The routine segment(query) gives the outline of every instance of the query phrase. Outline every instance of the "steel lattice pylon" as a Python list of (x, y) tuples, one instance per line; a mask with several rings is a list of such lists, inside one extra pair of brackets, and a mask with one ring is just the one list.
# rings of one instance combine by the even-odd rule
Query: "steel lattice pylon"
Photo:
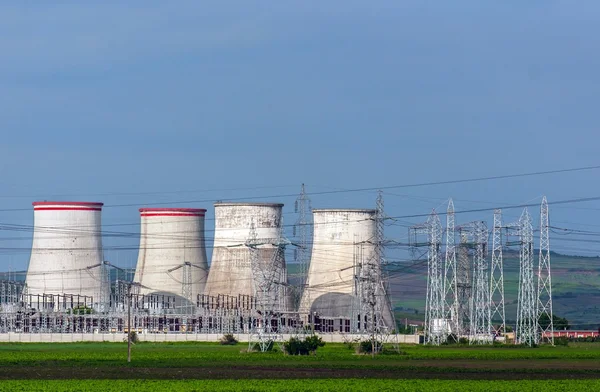
[[(410, 228), (411, 243), (411, 247), (428, 246), (427, 256), (428, 270), (427, 285), (424, 328), (425, 344), (439, 345), (446, 339), (447, 333), (446, 321), (444, 318), (444, 295), (442, 258), (440, 253), (442, 230), (441, 223), (439, 217), (434, 210), (424, 224), (417, 225)], [(424, 244), (418, 241), (418, 236), (423, 234), (427, 236), (427, 240)]]
[(544, 317), (548, 319), (548, 326), (544, 328), (539, 324), (539, 335), (542, 340), (545, 336), (549, 336), (549, 340), (554, 344), (553, 312), (552, 303), (551, 271), (550, 262), (549, 224), (549, 211), (546, 197), (544, 196), (542, 200), (540, 218), (540, 239), (537, 292), (536, 311), (538, 325), (540, 318)]
[(469, 339), (470, 343), (489, 343), (491, 340), (491, 334), (490, 311), (488, 270), (487, 259), (487, 243), (488, 231), (484, 221), (477, 221), (474, 228), (475, 242), (475, 249), (473, 263), (473, 304), (471, 310), (471, 325)]
[(471, 281), (471, 260), (469, 256), (469, 233), (459, 228), (459, 236), (460, 240), (458, 248), (457, 273), (457, 296), (458, 300), (457, 319), (458, 330), (457, 335), (467, 335), (470, 327), (470, 314), (472, 290)]
[(190, 314), (193, 308), (192, 289), (192, 264), (189, 262), (184, 262), (182, 270), (182, 297), (186, 300), (185, 307), (185, 313)]
[[(254, 222), (251, 223), (250, 233), (246, 245), (250, 250), (250, 259), (258, 317), (249, 340), (249, 347), (253, 348), (254, 343), (258, 343), (260, 350), (264, 352), (275, 342), (281, 343), (282, 335), (279, 326), (273, 329), (273, 320), (278, 324), (280, 312), (285, 310), (286, 293), (284, 287), (285, 282), (284, 269), (284, 261), (285, 247), (291, 243), (283, 235), (283, 225), (280, 220), (277, 238), (258, 239)], [(262, 261), (259, 254), (259, 246), (272, 246), (273, 252), (270, 258)]]
[[(492, 241), (492, 255), (490, 277), (490, 320), (494, 334), (497, 336), (506, 332), (505, 304), (504, 289), (503, 256), (502, 247), (503, 247), (502, 238), (502, 212), (499, 208), (494, 211), (494, 217)], [(497, 321), (497, 327), (495, 326), (494, 321)]]
[[(376, 252), (378, 256), (378, 281), (376, 282), (378, 289), (377, 293), (378, 309), (377, 321), (379, 333), (388, 333), (391, 328), (395, 328), (396, 324), (390, 294), (388, 264), (385, 254), (385, 223), (386, 215), (384, 209), (384, 204), (383, 193), (380, 189), (376, 202), (377, 216), (377, 243)], [(391, 325), (385, 325), (384, 312), (389, 312), (391, 319)]]
[(520, 270), (516, 332), (515, 337), (516, 343), (532, 346), (538, 343), (537, 328), (536, 300), (537, 298), (534, 286), (533, 261), (533, 230), (531, 218), (526, 208), (519, 219), (519, 231), (521, 247), (520, 250)]
[(461, 325), (459, 315), (459, 303), (457, 281), (457, 263), (455, 237), (455, 213), (453, 201), (450, 199), (448, 205), (446, 219), (446, 237), (445, 260), (443, 292), (444, 294), (444, 318), (450, 321), (451, 331), (457, 338), (461, 330)]
[[(304, 185), (302, 183), (301, 192), (295, 203), (295, 210), (298, 215), (298, 219), (293, 229), (293, 234), (296, 239), (296, 243), (297, 247), (294, 251), (295, 262), (300, 266), (300, 286), (301, 290), (297, 290), (296, 295), (296, 303), (299, 303), (299, 312), (304, 321), (308, 323), (308, 315), (310, 311), (309, 307), (311, 302), (310, 297), (308, 274), (311, 252), (312, 226), (311, 201), (306, 194)], [(302, 303), (298, 302), (302, 299)]]

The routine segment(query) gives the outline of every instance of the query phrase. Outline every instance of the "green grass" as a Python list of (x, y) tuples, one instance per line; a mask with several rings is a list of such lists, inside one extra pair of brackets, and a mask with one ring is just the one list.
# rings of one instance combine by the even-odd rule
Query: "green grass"
[(491, 347), (487, 346), (447, 346), (435, 347), (402, 345), (400, 353), (389, 351), (378, 356), (356, 355), (354, 350), (343, 344), (328, 344), (318, 350), (315, 356), (288, 356), (280, 352), (258, 353), (245, 352), (248, 345), (224, 346), (214, 343), (181, 342), (177, 343), (139, 343), (133, 347), (131, 364), (127, 363), (126, 343), (7, 343), (0, 346), (0, 390), (41, 391), (80, 390), (124, 391), (133, 390), (289, 390), (293, 391), (314, 390), (424, 390), (531, 390), (541, 388), (556, 390), (598, 390), (600, 375), (600, 343), (577, 343), (567, 347), (552, 347), (526, 348), (514, 346)]
[(600, 380), (532, 380), (498, 381), (444, 380), (402, 380), (324, 379), (312, 380), (308, 379), (292, 379), (288, 380), (183, 380), (179, 381), (151, 380), (35, 380), (3, 381), (0, 385), (3, 391), (95, 391), (100, 390), (104, 392), (161, 390), (166, 391), (288, 391), (330, 391), (334, 392), (345, 391), (393, 391), (397, 390), (420, 391), (456, 391), (460, 390), (477, 391), (514, 391), (533, 390), (572, 391), (591, 391), (600, 389)]
[[(545, 360), (549, 359), (572, 360), (600, 360), (600, 343), (586, 343), (572, 344), (568, 347), (558, 346), (544, 346), (536, 348), (527, 348), (511, 346), (448, 346), (434, 347), (430, 346), (402, 345), (400, 355), (392, 353), (375, 357), (356, 355), (353, 350), (342, 344), (329, 344), (319, 349), (316, 356), (288, 356), (279, 352), (263, 353), (246, 353), (247, 344), (240, 343), (234, 346), (224, 346), (212, 343), (181, 342), (183, 343), (137, 343), (132, 350), (132, 366), (173, 367), (200, 366), (211, 366), (234, 363), (244, 365), (263, 364), (276, 367), (328, 365), (341, 367), (382, 366), (404, 362), (427, 360)], [(126, 344), (122, 343), (8, 343), (0, 345), (0, 366), (31, 366), (51, 364), (58, 366), (78, 366), (84, 365), (122, 366), (127, 357)]]

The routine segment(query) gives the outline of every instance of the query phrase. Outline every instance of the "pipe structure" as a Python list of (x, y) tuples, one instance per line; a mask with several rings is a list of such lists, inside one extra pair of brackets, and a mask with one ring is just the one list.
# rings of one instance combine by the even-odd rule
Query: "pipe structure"
[[(205, 291), (206, 295), (228, 295), (232, 296), (245, 295), (251, 296), (255, 294), (256, 284), (251, 264), (251, 249), (248, 245), (252, 231), (254, 231), (259, 265), (264, 265), (270, 262), (275, 253), (276, 248), (273, 244), (279, 237), (283, 203), (215, 203), (215, 223), (214, 244), (210, 269)], [(285, 261), (283, 261), (283, 275), (285, 278)]]
[(198, 295), (203, 293), (208, 273), (208, 267), (204, 234), (205, 224), (205, 209), (188, 208), (140, 208), (141, 229), (140, 234), (140, 245), (134, 281), (140, 284), (140, 294), (148, 294), (160, 292), (178, 295), (195, 303)]
[[(366, 280), (361, 278), (361, 268), (372, 262), (376, 257), (377, 228), (376, 223), (377, 211), (370, 209), (313, 209), (314, 228), (312, 252), (306, 286), (301, 300), (300, 313), (305, 320), (308, 314), (329, 318), (356, 318), (355, 312), (364, 313), (359, 304), (361, 293), (365, 291)], [(378, 297), (376, 301), (381, 301), (383, 320), (388, 327), (392, 324), (391, 312), (385, 298)], [(372, 285), (380, 285), (383, 283), (374, 281)], [(374, 291), (381, 292), (379, 287)], [(379, 261), (375, 262), (380, 268)]]
[(93, 297), (94, 303), (98, 303), (108, 293), (109, 287), (103, 283), (103, 256), (101, 230), (101, 212), (103, 203), (89, 202), (40, 201), (32, 203), (34, 211), (34, 228), (32, 248), (26, 279), (29, 294), (68, 294)]

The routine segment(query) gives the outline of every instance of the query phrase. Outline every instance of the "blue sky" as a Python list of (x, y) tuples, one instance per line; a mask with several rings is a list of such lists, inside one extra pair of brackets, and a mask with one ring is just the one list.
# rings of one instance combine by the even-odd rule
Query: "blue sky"
[[(423, 1), (229, 2), (181, 1), (175, 2), (59, 1), (53, 3), (32, 1), (0, 5), (0, 127), (3, 137), (0, 146), (0, 223), (33, 225), (31, 202), (40, 199), (79, 199), (128, 206), (105, 208), (104, 224), (132, 224), (122, 229), (137, 232), (138, 208), (152, 202), (170, 206), (179, 202), (294, 193), (304, 181), (309, 191), (370, 187), (566, 168), (598, 164), (597, 99), (600, 89), (598, 44), (600, 7), (596, 1), (423, 2)], [(539, 200), (545, 193), (550, 201), (600, 195), (596, 170), (567, 174), (390, 191), (385, 195), (388, 215), (396, 216), (426, 213), (454, 196), (457, 210)], [(598, 202), (553, 208), (553, 219), (568, 228), (600, 230)], [(31, 233), (3, 232), (0, 269), (26, 267)], [(374, 205), (374, 192), (314, 196), (314, 207), (366, 207)], [(136, 251), (111, 252), (109, 257), (131, 265), (136, 257)], [(286, 204), (286, 223), (293, 223), (293, 197), (270, 197)], [(211, 202), (175, 204), (207, 208), (212, 212)], [(465, 216), (464, 220), (491, 218), (491, 213)], [(406, 236), (406, 229), (391, 228), (390, 236)], [(595, 251), (595, 244), (584, 244), (583, 255)], [(521, 211), (512, 211), (507, 219), (515, 220)], [(125, 243), (134, 246), (138, 241), (129, 238)], [(117, 243), (106, 239), (107, 248)]]

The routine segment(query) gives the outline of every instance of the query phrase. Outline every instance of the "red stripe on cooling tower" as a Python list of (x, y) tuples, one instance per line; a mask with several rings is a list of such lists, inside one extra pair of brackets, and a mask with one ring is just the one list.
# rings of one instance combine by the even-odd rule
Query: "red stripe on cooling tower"
[(205, 215), (204, 214), (196, 213), (197, 214), (191, 213), (154, 213), (146, 214), (148, 213), (143, 213), (142, 212), (141, 217), (182, 217), (189, 216), (200, 217), (204, 217)]
[(35, 207), (36, 206), (53, 206), (51, 205), (60, 206), (72, 206), (95, 207), (102, 207), (104, 203), (98, 202), (85, 202), (63, 201), (37, 201), (39, 202), (34, 202), (31, 204)]
[(145, 212), (166, 213), (182, 212), (193, 213), (204, 213), (208, 210), (204, 209), (192, 208), (141, 208), (140, 207), (139, 212), (143, 213)]
[(103, 210), (101, 208), (81, 207), (71, 207), (73, 208), (65, 207), (36, 207), (35, 206), (34, 211), (99, 211)]

